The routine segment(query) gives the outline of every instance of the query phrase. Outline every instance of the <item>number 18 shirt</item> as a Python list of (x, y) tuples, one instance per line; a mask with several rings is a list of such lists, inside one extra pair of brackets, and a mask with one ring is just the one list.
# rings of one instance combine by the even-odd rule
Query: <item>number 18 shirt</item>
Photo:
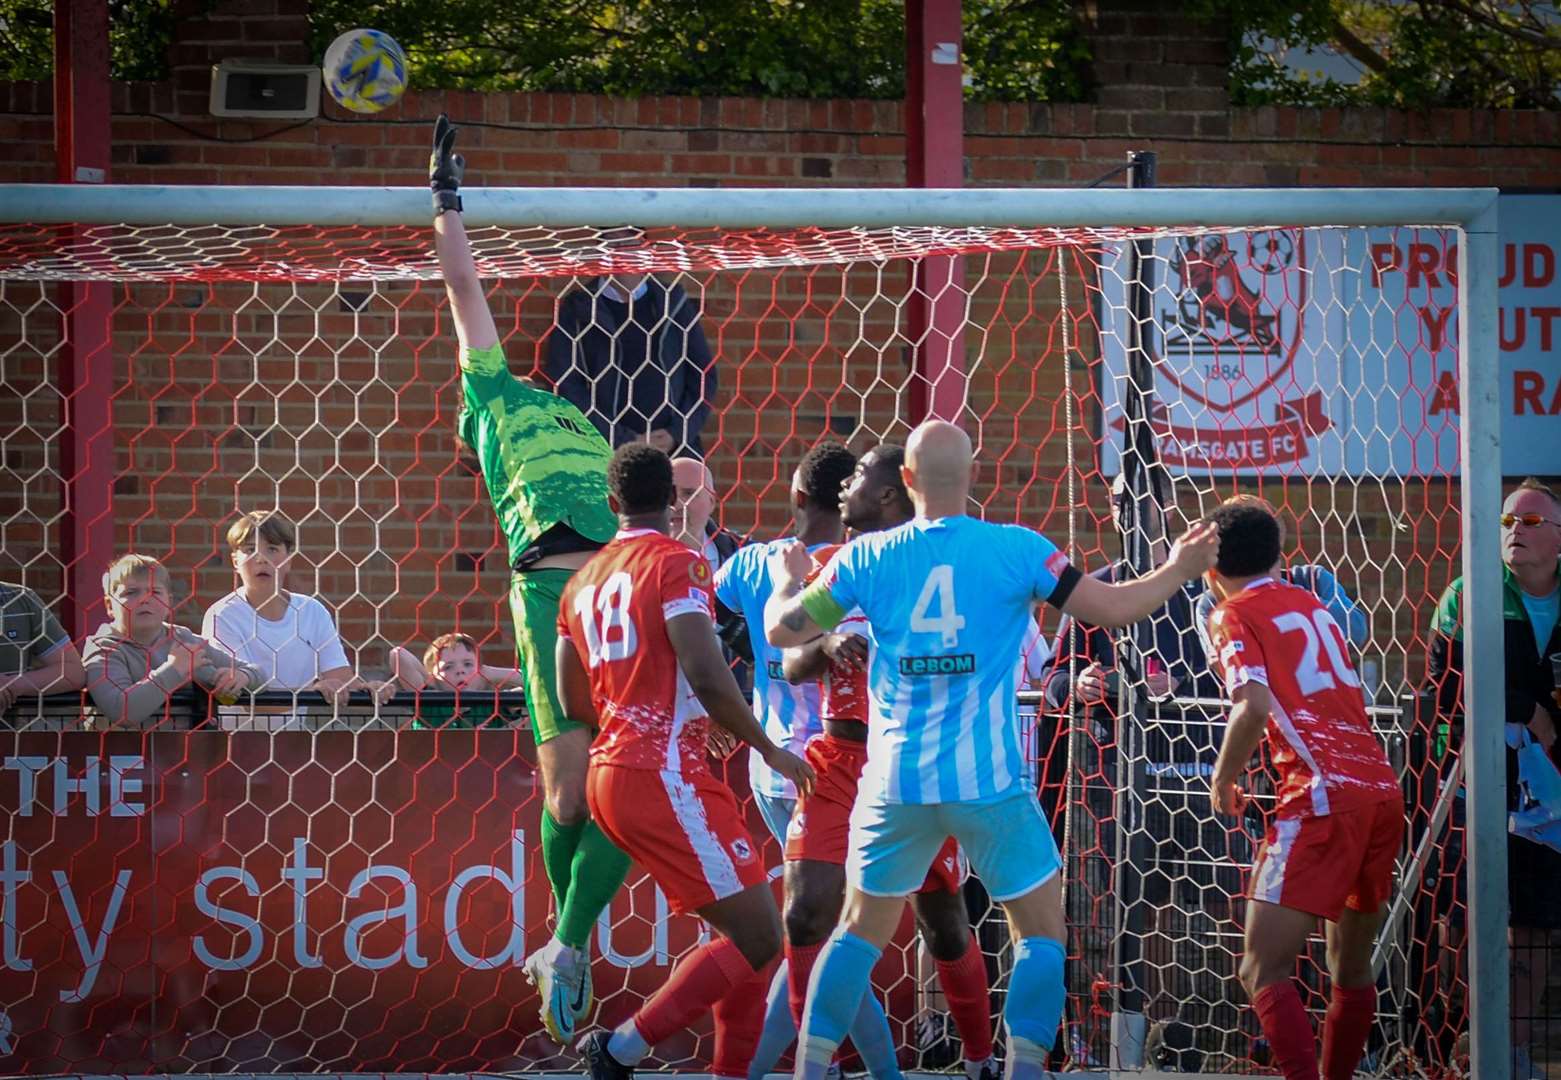
[(708, 770), (705, 744), (708, 725), (704, 710), (688, 686), (666, 632), (666, 620), (691, 612), (713, 616), (710, 589), (712, 574), (703, 555), (660, 533), (649, 530), (622, 531), (571, 578), (561, 598), (557, 632), (575, 648), (587, 670), (600, 730), (590, 749), (591, 763), (678, 773)]
[(1273, 704), (1267, 730), (1279, 776), (1277, 816), (1281, 818), (1316, 817), (1402, 798), (1400, 787), (1366, 714), (1360, 681), (1347, 656), (1343, 634), (1329, 613), (1309, 591), (1263, 577), (1217, 606), (1209, 622), (1216, 669), (1221, 672), (1227, 694), (1250, 682), (1268, 686)]

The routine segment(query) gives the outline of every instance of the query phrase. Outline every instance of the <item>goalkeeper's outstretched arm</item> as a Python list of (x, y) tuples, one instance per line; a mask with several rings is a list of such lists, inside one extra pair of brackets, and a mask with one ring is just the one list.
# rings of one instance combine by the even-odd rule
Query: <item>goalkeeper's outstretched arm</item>
[(462, 205), (459, 192), (464, 173), (464, 157), (453, 152), (456, 129), (442, 113), (436, 123), (430, 163), (430, 187), (433, 195), (435, 248), (451, 306), (452, 316), (462, 349), (486, 349), (498, 343), (498, 336), (475, 265), (461, 215)]

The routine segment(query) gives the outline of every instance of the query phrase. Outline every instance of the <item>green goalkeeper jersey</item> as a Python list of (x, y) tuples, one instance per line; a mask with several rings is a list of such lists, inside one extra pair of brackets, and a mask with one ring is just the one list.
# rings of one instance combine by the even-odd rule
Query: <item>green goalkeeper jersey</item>
[(549, 529), (562, 522), (586, 539), (606, 544), (616, 533), (617, 519), (608, 506), (606, 472), (613, 453), (608, 442), (576, 406), (562, 397), (532, 386), (511, 374), (499, 344), (486, 349), (467, 349), (461, 362), (463, 403), (459, 424), (460, 435), (477, 455), (496, 515), (507, 540), (511, 565)]

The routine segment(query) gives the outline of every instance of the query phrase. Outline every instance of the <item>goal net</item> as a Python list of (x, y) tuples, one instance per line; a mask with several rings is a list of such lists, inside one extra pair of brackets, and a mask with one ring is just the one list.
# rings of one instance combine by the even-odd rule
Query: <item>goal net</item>
[[(1382, 994), (1365, 1068), (1373, 1075), (1441, 1076), (1458, 1062), (1474, 1015), (1465, 955), (1482, 922), (1469, 919), (1461, 724), (1423, 691), (1433, 606), (1463, 566), (1460, 424), (1460, 247), (1478, 199), (1405, 193), (1395, 212), (1316, 193), (1147, 193), (1171, 198), (1112, 202), (1093, 192), (1033, 206), (1035, 193), (934, 193), (854, 223), (847, 202), (810, 225), (803, 193), (703, 193), (668, 206), (646, 191), (526, 218), (498, 193), (471, 193), (468, 225), (511, 370), (543, 380), (560, 305), (604, 275), (650, 274), (696, 303), (711, 362), (657, 398), (591, 399), (602, 422), (646, 432), (679, 414), (714, 474), (720, 526), (748, 539), (785, 535), (791, 472), (808, 447), (833, 436), (859, 452), (940, 414), (971, 431), (979, 460), (971, 513), (1041, 529), (1085, 569), (1142, 570), (1170, 535), (1232, 493), (1259, 494), (1282, 513), (1287, 572), (1321, 594), (1349, 636), (1349, 660), (1404, 786), (1410, 821), (1395, 899), (1379, 950)], [(519, 963), (549, 932), (534, 751), (516, 692), (328, 704), (307, 692), (227, 704), (181, 690), (136, 730), (108, 730), (77, 695), (19, 699), (4, 716), (0, 1066), (13, 1073), (517, 1071), (572, 1068), (573, 1055), (547, 1039)], [(65, 594), (126, 550), (156, 556), (171, 572), (175, 620), (192, 627), (235, 583), (224, 532), (237, 511), (278, 508), (299, 527), (289, 587), (324, 602), (359, 675), (385, 678), (391, 650), (463, 632), (492, 664), (514, 664), (506, 551), (481, 479), (459, 454), (457, 349), (422, 205), (404, 192), (323, 191), (257, 208), (209, 190), (139, 195), (121, 220), (54, 193), (48, 214), (0, 223), (0, 581), (29, 586), (58, 612), (90, 611), (78, 643), (103, 620), (97, 597)], [(1222, 732), (1222, 710), (1196, 635), (1196, 595), (1115, 636), (1042, 619), (1059, 650), (1021, 698), (1037, 785), (1065, 855), (1069, 999), (1056, 1067), (1246, 1074), (1268, 1061), (1236, 977), (1246, 873), (1273, 799), (1261, 765), (1240, 819), (1210, 814), (1206, 781)], [(597, 1023), (616, 1024), (640, 1004), (700, 934), (636, 867), (594, 941)], [(909, 1068), (957, 1068), (959, 1048), (929, 961), (906, 925), (874, 976)], [(110, 523), (84, 519), (75, 452), (91, 403), (106, 404), (114, 444)], [(1000, 1018), (1011, 949), (1002, 915), (975, 880), (966, 892)], [(113, 356), (109, 381), (65, 377), (89, 287)], [(657, 1048), (656, 1066), (702, 1072), (712, 1052), (708, 1027)], [(773, 868), (780, 854), (751, 806), (742, 751), (723, 767)], [(1297, 969), (1314, 1017), (1327, 1006), (1321, 941)], [(1083, 688), (1092, 663), (1106, 670), (1104, 696)]]

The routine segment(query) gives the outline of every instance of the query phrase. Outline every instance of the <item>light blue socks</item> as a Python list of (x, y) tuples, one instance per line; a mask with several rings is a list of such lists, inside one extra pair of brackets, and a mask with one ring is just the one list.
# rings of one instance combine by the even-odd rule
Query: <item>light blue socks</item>
[(821, 1080), (835, 1053), (859, 1011), (870, 982), (871, 973), (882, 952), (867, 941), (838, 928), (820, 953), (812, 973), (797, 1054), (797, 1080)]
[(1062, 943), (1045, 937), (1030, 937), (1017, 941), (1014, 951), (1014, 962), (1005, 1003), (1004, 1018), (1008, 1033), (1008, 1049), (1004, 1080), (1033, 1080), (1045, 1076), (1046, 1060), (1052, 1050), (1062, 1017), (1065, 1003), (1064, 973), (1066, 956)]

